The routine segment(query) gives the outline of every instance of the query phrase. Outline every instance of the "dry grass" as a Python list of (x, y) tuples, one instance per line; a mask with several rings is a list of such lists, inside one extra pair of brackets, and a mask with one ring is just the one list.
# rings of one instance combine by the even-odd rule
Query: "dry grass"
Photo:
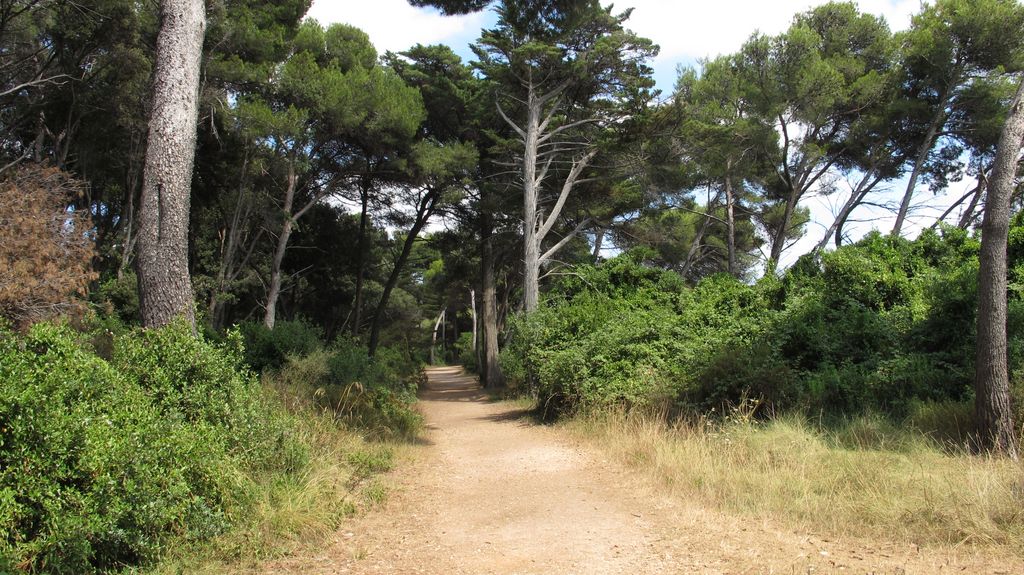
[(233, 507), (245, 510), (232, 530), (197, 548), (174, 548), (163, 561), (146, 572), (156, 575), (185, 573), (216, 574), (243, 570), (266, 560), (286, 556), (313, 548), (336, 531), (346, 519), (358, 510), (383, 503), (387, 494), (386, 485), (375, 477), (391, 468), (395, 450), (401, 445), (368, 441), (356, 433), (338, 426), (329, 414), (315, 415), (308, 411), (297, 420), (299, 440), (310, 448), (310, 459), (303, 471), (289, 475), (276, 474), (252, 479), (239, 478), (238, 500)]
[(716, 425), (705, 421), (667, 425), (663, 416), (615, 413), (584, 415), (566, 424), (575, 434), (592, 441), (629, 464), (652, 474), (678, 495), (733, 512), (791, 523), (837, 535), (874, 536), (926, 545), (963, 545), (1004, 547), (1015, 554), (1024, 554), (1024, 471), (1019, 463), (944, 449), (922, 433), (896, 429), (881, 419), (861, 418), (828, 432), (799, 417), (783, 417), (762, 424), (740, 416)]

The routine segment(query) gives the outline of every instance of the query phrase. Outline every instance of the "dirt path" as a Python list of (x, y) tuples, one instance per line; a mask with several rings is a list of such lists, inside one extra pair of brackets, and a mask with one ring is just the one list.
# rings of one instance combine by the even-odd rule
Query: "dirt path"
[(292, 558), (263, 566), (263, 573), (470, 574), (583, 574), (900, 573), (1024, 573), (1024, 566), (1014, 560), (920, 550), (911, 547), (850, 540), (832, 541), (746, 518), (720, 514), (665, 497), (633, 473), (570, 441), (558, 430), (533, 424), (508, 404), (488, 402), (473, 380), (454, 368), (429, 369), (429, 383), (420, 404), (428, 429), (424, 446), (415, 448), (415, 458), (391, 476), (395, 486), (386, 506), (354, 520), (316, 555)]

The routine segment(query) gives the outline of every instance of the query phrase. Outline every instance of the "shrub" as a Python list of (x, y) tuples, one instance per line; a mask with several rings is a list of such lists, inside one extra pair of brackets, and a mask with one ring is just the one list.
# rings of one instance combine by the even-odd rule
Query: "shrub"
[(322, 332), (316, 327), (302, 320), (294, 321), (277, 321), (273, 330), (268, 328), (264, 324), (256, 322), (247, 322), (240, 324), (239, 328), (243, 338), (246, 362), (255, 372), (261, 372), (267, 369), (276, 369), (282, 367), (289, 355), (305, 356), (322, 346)]
[(94, 294), (94, 298), (102, 308), (102, 312), (107, 316), (111, 316), (128, 325), (139, 325), (141, 320), (137, 281), (136, 273), (128, 271), (119, 276), (112, 277), (102, 282)]
[(458, 363), (462, 365), (468, 372), (475, 373), (479, 373), (478, 358), (477, 351), (474, 349), (473, 332), (463, 332), (453, 346)]
[(315, 351), (307, 356), (290, 356), (281, 370), (272, 377), (291, 405), (314, 404), (329, 411), (335, 420), (376, 437), (412, 437), (421, 428), (421, 418), (412, 408), (420, 373), (419, 366), (404, 359), (400, 353), (388, 347), (379, 348), (375, 358), (368, 358), (366, 347), (342, 337), (329, 349)]
[(306, 448), (290, 436), (288, 419), (265, 402), (249, 372), (236, 369), (240, 362), (237, 349), (218, 347), (192, 336), (189, 326), (177, 325), (160, 330), (138, 331), (114, 338), (115, 356), (109, 363), (81, 344), (82, 336), (65, 327), (37, 323), (23, 338), (8, 331), (0, 332), (0, 420), (4, 429), (0, 450), (0, 555), (10, 564), (32, 572), (85, 573), (114, 570), (156, 559), (171, 541), (199, 541), (221, 532), (242, 512), (242, 491), (247, 475), (258, 470), (296, 471), (305, 464)]
[[(916, 242), (870, 234), (863, 241), (821, 255), (804, 257), (780, 279), (771, 274), (752, 286), (724, 274), (705, 278), (692, 288), (685, 288), (676, 274), (645, 266), (629, 253), (596, 266), (581, 265), (551, 290), (544, 305), (527, 317), (513, 317), (501, 359), (510, 382), (532, 393), (546, 416), (556, 416), (590, 406), (617, 404), (628, 406), (651, 404), (674, 398), (676, 408), (706, 410), (753, 400), (770, 412), (799, 409), (830, 417), (878, 411), (899, 420), (918, 402), (961, 401), (969, 397), (972, 379), (978, 242), (959, 229), (923, 233)], [(1024, 379), (1024, 300), (1011, 296), (1009, 320), (1011, 369), (1017, 382)]]

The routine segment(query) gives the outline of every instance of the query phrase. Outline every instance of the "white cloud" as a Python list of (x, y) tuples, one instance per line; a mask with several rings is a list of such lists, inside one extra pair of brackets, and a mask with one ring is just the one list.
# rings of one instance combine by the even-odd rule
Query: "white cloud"
[(307, 15), (326, 25), (339, 22), (355, 26), (366, 32), (379, 53), (404, 50), (418, 43), (423, 44), (466, 42), (472, 41), (478, 34), (485, 15), (480, 13), (463, 16), (443, 16), (435, 10), (412, 7), (406, 0), (315, 0)]
[[(616, 9), (634, 7), (633, 14), (626, 25), (640, 35), (650, 38), (662, 47), (658, 60), (675, 62), (695, 59), (737, 51), (745, 40), (756, 30), (766, 34), (775, 34), (787, 29), (794, 15), (826, 2), (802, 0), (775, 0), (771, 2), (742, 0), (717, 0), (709, 2), (681, 2), (677, 0), (634, 0), (615, 3)], [(893, 30), (906, 28), (910, 21), (910, 15), (919, 9), (918, 0), (862, 0), (859, 4), (861, 11), (884, 16)]]
[[(677, 64), (694, 65), (698, 59), (736, 52), (755, 30), (768, 35), (781, 33), (791, 24), (794, 15), (826, 2), (819, 0), (774, 0), (770, 2), (754, 0), (715, 0), (700, 2), (687, 2), (676, 0), (622, 0), (614, 3), (616, 11), (632, 7), (633, 12), (626, 26), (639, 35), (653, 40), (662, 49), (653, 63), (658, 87), (665, 92), (671, 91), (676, 77)], [(858, 3), (862, 12), (883, 15), (892, 30), (900, 30), (909, 27), (911, 15), (920, 9), (919, 0), (863, 0)]]

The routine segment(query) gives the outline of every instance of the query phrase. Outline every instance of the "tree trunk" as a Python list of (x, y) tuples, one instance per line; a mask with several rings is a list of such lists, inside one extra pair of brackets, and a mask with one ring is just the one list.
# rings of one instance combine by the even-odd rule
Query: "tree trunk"
[(528, 114), (523, 162), (524, 210), (523, 228), (524, 232), (524, 269), (523, 302), (526, 314), (536, 310), (539, 299), (540, 239), (537, 235), (537, 207), (539, 192), (536, 176), (540, 117), (540, 104), (536, 99), (531, 88), (528, 99)]
[(607, 231), (605, 227), (601, 226), (596, 232), (593, 253), (593, 261), (595, 265), (601, 262), (601, 253), (603, 246), (603, 242)]
[(241, 223), (248, 218), (248, 211), (243, 218), (243, 201), (248, 163), (248, 151), (247, 149), (240, 174), (237, 197), (233, 212), (231, 221), (227, 228), (221, 230), (221, 242), (219, 264), (215, 282), (215, 286), (210, 295), (208, 306), (209, 321), (215, 331), (219, 331), (223, 328), (224, 310), (224, 304), (220, 296), (226, 292), (228, 284), (233, 277), (234, 265), (239, 247), (241, 234)]
[(195, 327), (193, 295), (188, 266), (188, 238), (191, 186), (198, 116), (198, 100), (202, 49), (206, 23), (204, 2), (200, 0), (162, 0), (160, 4), (161, 26), (157, 41), (156, 58), (152, 89), (152, 102), (139, 219), (137, 268), (139, 280), (140, 303), (143, 325), (150, 328), (165, 325), (182, 315)]
[(294, 217), (292, 212), (297, 180), (294, 161), (289, 161), (288, 166), (286, 193), (283, 208), (284, 220), (272, 261), (270, 284), (268, 290), (264, 321), (264, 325), (269, 329), (273, 329), (276, 322), (276, 309), (282, 283), (282, 266), (283, 262), (294, 223)]
[(472, 323), (472, 337), (471, 344), (474, 355), (477, 350), (477, 335), (478, 337), (477, 320), (476, 293), (475, 289), (470, 289), (470, 293), (471, 307), (470, 307)]
[(365, 273), (366, 231), (368, 223), (368, 209), (370, 181), (368, 174), (363, 180), (361, 192), (361, 207), (359, 232), (357, 244), (357, 268), (355, 290), (353, 301), (353, 309), (351, 330), (354, 337), (358, 335), (360, 329), (361, 317), (363, 283)]
[[(701, 247), (701, 243), (711, 223), (712, 219), (710, 213), (714, 206), (710, 201), (706, 207), (707, 212), (692, 241), (682, 268), (679, 273), (685, 278), (693, 264), (698, 260), (697, 256)], [(718, 197), (715, 201), (717, 204)]]
[(962, 67), (958, 64), (954, 76), (946, 87), (941, 96), (934, 115), (930, 123), (924, 140), (919, 147), (904, 196), (901, 203), (891, 235), (895, 237), (900, 236), (910, 205), (917, 181), (940, 129), (945, 124), (948, 117), (946, 110), (953, 88), (959, 83)]
[(958, 223), (958, 227), (965, 230), (975, 221), (976, 217), (975, 211), (976, 211), (981, 199), (985, 193), (986, 184), (985, 173), (982, 166), (978, 178), (978, 182), (971, 197), (968, 207), (964, 210)]
[(796, 205), (797, 192), (791, 186), (787, 199), (782, 222), (773, 237), (767, 269), (773, 273), (777, 267), (783, 251), (785, 247), (786, 240), (792, 218)]
[(735, 220), (734, 197), (731, 178), (732, 158), (730, 157), (726, 162), (725, 185), (726, 209), (727, 237), (727, 272), (731, 275), (736, 275), (736, 257), (735, 234)]
[(1013, 191), (1019, 153), (1024, 140), (1024, 84), (1022, 79), (1010, 108), (1010, 113), (1002, 130), (992, 171), (982, 226), (982, 239), (979, 257), (977, 336), (975, 385), (975, 417), (980, 447), (989, 448), (1007, 455), (1013, 459), (1017, 458), (1017, 437), (1010, 408), (1007, 337), (1007, 248), (1010, 213), (1010, 201)]
[(445, 309), (439, 313), (432, 332), (432, 342), (430, 350), (430, 361), (431, 365), (436, 365), (435, 348), (436, 350), (437, 333), (440, 326), (444, 318)]
[(483, 360), (479, 370), (484, 388), (491, 389), (504, 387), (506, 383), (499, 362), (497, 296), (496, 292), (495, 269), (493, 226), (490, 214), (485, 214), (482, 218), (481, 272), (482, 306), (482, 336)]
[(412, 248), (419, 233), (432, 215), (439, 196), (430, 191), (431, 197), (424, 200), (423, 207), (419, 212), (413, 225), (405, 239), (402, 250), (394, 265), (383, 289), (382, 295), (374, 314), (372, 321), (370, 337), (368, 347), (368, 355), (373, 358), (379, 344), (379, 337), (383, 322), (383, 316), (390, 296), (397, 284), (402, 270), (411, 252)]
[(815, 251), (823, 251), (834, 235), (835, 245), (837, 249), (841, 246), (843, 229), (854, 209), (862, 203), (868, 194), (881, 180), (881, 176), (875, 176), (873, 167), (863, 174), (855, 189), (851, 190), (851, 195), (844, 204), (836, 218), (827, 230), (823, 238), (815, 247)]

